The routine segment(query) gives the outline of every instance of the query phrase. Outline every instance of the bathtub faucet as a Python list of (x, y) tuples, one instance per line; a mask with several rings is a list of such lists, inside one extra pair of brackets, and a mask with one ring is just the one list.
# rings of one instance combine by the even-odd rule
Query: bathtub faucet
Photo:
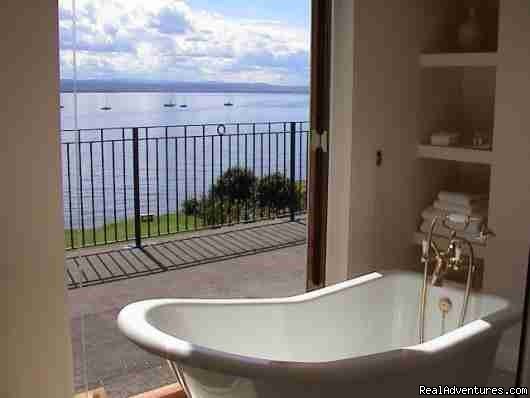
[[(434, 286), (443, 286), (446, 276), (449, 271), (460, 271), (467, 268), (469, 274), (473, 272), (474, 258), (472, 245), (468, 239), (461, 237), (457, 237), (457, 231), (446, 224), (446, 220), (456, 223), (463, 223), (465, 229), (469, 223), (469, 217), (464, 218), (454, 215), (449, 215), (441, 221), (446, 228), (451, 230), (447, 249), (441, 250), (432, 238), (433, 232), (438, 222), (440, 222), (440, 217), (435, 217), (433, 221), (428, 235), (428, 239), (422, 242), (422, 260), (427, 270), (433, 263), (434, 267), (430, 283)], [(466, 259), (462, 254), (464, 245), (468, 247), (470, 254), (470, 258)]]
[(439, 250), (434, 242), (431, 241), (432, 245), (436, 248), (434, 257), (435, 267), (432, 274), (431, 283), (434, 286), (442, 286), (446, 276), (449, 271), (459, 271), (462, 267), (466, 267), (467, 263), (462, 257), (462, 245), (469, 242), (463, 238), (456, 238), (456, 231), (452, 231), (447, 249), (444, 251)]
[[(469, 296), (471, 292), (472, 276), (475, 270), (475, 260), (473, 247), (471, 243), (468, 239), (457, 236), (457, 232), (454, 228), (447, 224), (447, 221), (458, 224), (464, 224), (462, 231), (466, 229), (472, 219), (471, 217), (458, 215), (449, 215), (441, 219), (438, 216), (433, 219), (429, 232), (427, 240), (422, 240), (422, 262), (424, 265), (424, 279), (420, 302), (420, 321), (419, 330), (420, 344), (424, 339), (425, 317), (425, 309), (427, 297), (429, 268), (434, 264), (434, 268), (431, 278), (431, 285), (436, 286), (442, 286), (448, 272), (452, 270), (457, 271), (467, 268), (467, 275), (464, 299), (460, 314), (459, 327), (463, 325), (468, 306)], [(448, 246), (446, 250), (441, 250), (433, 240), (433, 233), (440, 219), (444, 227), (451, 231)], [(467, 246), (469, 253), (467, 260), (462, 255), (463, 246)], [(489, 235), (493, 235), (490, 230)]]

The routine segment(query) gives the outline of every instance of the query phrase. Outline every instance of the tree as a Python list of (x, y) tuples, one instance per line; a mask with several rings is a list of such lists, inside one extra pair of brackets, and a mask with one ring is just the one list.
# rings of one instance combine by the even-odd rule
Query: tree
[(281, 173), (276, 173), (264, 177), (259, 180), (256, 191), (256, 199), (259, 206), (263, 208), (270, 208), (275, 210), (278, 212), (291, 206), (291, 197), (290, 180), (282, 175)]

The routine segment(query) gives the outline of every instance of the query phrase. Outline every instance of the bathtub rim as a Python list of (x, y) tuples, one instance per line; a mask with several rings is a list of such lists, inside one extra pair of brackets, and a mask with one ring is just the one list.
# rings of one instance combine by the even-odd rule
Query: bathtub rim
[(335, 382), (363, 380), (366, 375), (379, 376), (404, 373), (419, 367), (432, 366), (452, 358), (460, 352), (469, 349), (470, 345), (479, 345), (494, 337), (499, 337), (505, 330), (519, 321), (521, 314), (521, 309), (502, 297), (479, 292), (483, 296), (495, 297), (506, 301), (507, 307), (483, 318), (472, 321), (462, 327), (424, 343), (361, 356), (330, 361), (310, 362), (275, 360), (246, 356), (210, 348), (189, 342), (168, 334), (155, 327), (148, 321), (146, 316), (151, 309), (161, 306), (184, 304), (220, 305), (233, 304), (293, 304), (310, 301), (367, 283), (376, 283), (379, 279), (397, 274), (411, 274), (417, 277), (421, 273), (396, 269), (370, 273), (314, 291), (283, 298), (247, 299), (150, 299), (129, 304), (120, 311), (117, 321), (119, 328), (125, 336), (135, 344), (151, 353), (182, 365), (248, 378), (289, 378), (293, 380), (304, 381), (323, 379)]

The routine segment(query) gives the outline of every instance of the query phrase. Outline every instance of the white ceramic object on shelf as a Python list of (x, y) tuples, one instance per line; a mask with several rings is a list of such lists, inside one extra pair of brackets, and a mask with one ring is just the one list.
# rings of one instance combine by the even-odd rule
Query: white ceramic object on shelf
[(460, 134), (456, 132), (450, 132), (442, 131), (438, 133), (436, 133), (431, 135), (430, 140), (431, 145), (440, 146), (446, 146), (457, 145), (459, 141), (459, 138)]
[(483, 39), (483, 35), (477, 15), (477, 9), (471, 6), (468, 10), (468, 16), (465, 22), (459, 27), (458, 32), (458, 44), (461, 50), (468, 51), (477, 51), (481, 49)]
[[(173, 362), (183, 377), (183, 383), (193, 398), (306, 398), (366, 396), (417, 396), (419, 385), (485, 385), (493, 365), (498, 344), (503, 332), (519, 320), (520, 312), (500, 297), (475, 292), (471, 295), (464, 326), (458, 327), (459, 310), (464, 297), (461, 287), (446, 281), (445, 287), (429, 287), (428, 292), (425, 338), (423, 345), (418, 343), (418, 311), (423, 274), (403, 271), (380, 271), (298, 296), (274, 299), (155, 299), (130, 304), (121, 311), (118, 318), (119, 329), (132, 341), (148, 351)], [(444, 315), (438, 310), (437, 302), (448, 297), (453, 304), (453, 310)]]

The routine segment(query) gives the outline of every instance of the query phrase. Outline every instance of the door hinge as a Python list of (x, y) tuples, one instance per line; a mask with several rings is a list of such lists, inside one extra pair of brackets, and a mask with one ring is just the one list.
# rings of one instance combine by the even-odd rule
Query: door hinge
[(325, 130), (321, 133), (319, 133), (315, 130), (313, 130), (312, 133), (312, 146), (314, 150), (318, 149), (322, 149), (323, 152), (328, 152), (328, 132), (329, 131)]

